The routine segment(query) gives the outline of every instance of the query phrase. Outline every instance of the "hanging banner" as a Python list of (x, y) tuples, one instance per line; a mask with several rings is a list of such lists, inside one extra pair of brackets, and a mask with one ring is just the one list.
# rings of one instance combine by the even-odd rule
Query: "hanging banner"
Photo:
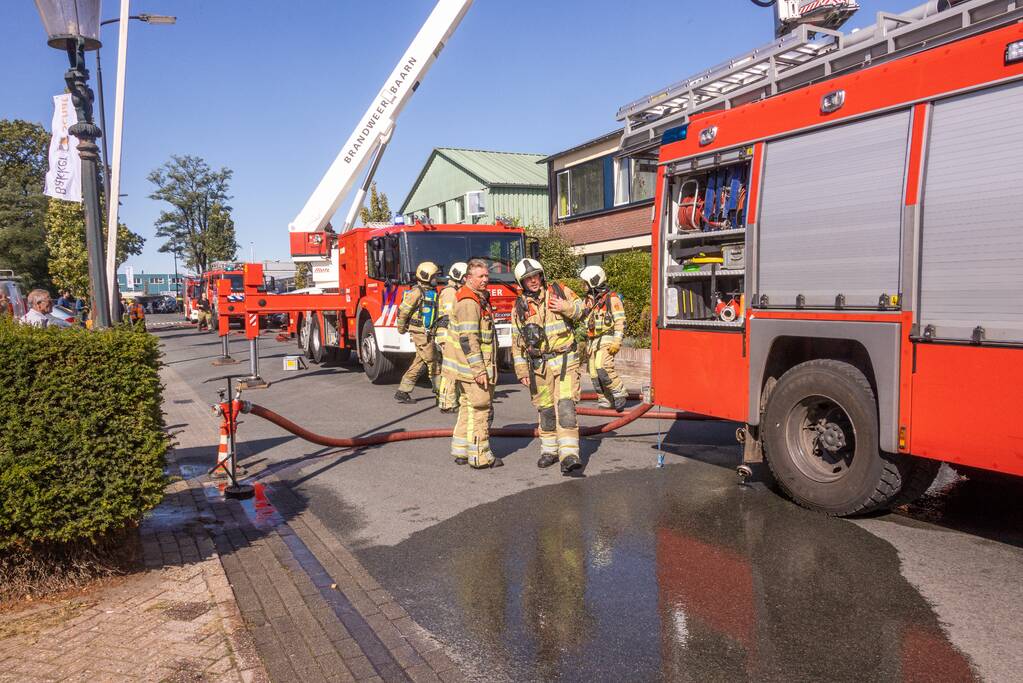
[(54, 112), (51, 125), (52, 135), (49, 150), (49, 167), (46, 175), (45, 194), (54, 198), (82, 203), (81, 178), (81, 162), (78, 150), (78, 139), (68, 133), (68, 129), (77, 122), (77, 116), (70, 94), (54, 96)]

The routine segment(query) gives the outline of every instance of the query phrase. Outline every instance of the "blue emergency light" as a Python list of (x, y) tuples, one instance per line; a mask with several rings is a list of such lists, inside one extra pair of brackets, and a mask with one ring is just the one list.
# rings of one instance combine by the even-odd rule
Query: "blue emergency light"
[(688, 124), (684, 124), (684, 125), (666, 130), (662, 135), (662, 139), (661, 144), (663, 145), (685, 140), (687, 136)]

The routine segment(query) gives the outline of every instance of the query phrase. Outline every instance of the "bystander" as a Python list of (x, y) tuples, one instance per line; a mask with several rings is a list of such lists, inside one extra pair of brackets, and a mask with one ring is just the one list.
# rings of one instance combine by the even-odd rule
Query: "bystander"
[(49, 293), (43, 289), (34, 289), (27, 295), (28, 312), (21, 318), (21, 322), (32, 326), (45, 328), (51, 325), (58, 326), (68, 326), (50, 313), (54, 307)]

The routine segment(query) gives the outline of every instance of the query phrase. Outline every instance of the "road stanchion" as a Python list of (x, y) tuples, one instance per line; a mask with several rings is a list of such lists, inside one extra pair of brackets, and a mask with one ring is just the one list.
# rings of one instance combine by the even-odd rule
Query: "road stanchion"
[(250, 371), (249, 376), (241, 380), (240, 385), (242, 389), (260, 389), (269, 387), (270, 383), (263, 379), (259, 373), (258, 343), (259, 329), (259, 315), (256, 313), (245, 313), (245, 330), (249, 345), (249, 361)]

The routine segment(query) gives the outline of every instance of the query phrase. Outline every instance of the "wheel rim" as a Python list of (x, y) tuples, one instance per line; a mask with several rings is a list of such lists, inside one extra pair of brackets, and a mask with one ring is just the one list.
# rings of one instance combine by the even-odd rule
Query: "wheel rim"
[(370, 330), (363, 336), (361, 354), (363, 363), (368, 369), (374, 366), (376, 358), (376, 346), (374, 336)]
[(319, 329), (318, 327), (310, 332), (311, 348), (314, 356), (318, 356), (320, 351), (321, 346), (321, 342)]
[(855, 428), (847, 412), (839, 403), (828, 397), (813, 394), (802, 399), (789, 410), (785, 425), (786, 442), (794, 464), (804, 476), (821, 483), (835, 482), (845, 476), (852, 464), (856, 446)]
[(300, 328), (300, 348), (304, 350), (308, 347), (309, 339), (310, 323), (309, 318), (304, 319)]

